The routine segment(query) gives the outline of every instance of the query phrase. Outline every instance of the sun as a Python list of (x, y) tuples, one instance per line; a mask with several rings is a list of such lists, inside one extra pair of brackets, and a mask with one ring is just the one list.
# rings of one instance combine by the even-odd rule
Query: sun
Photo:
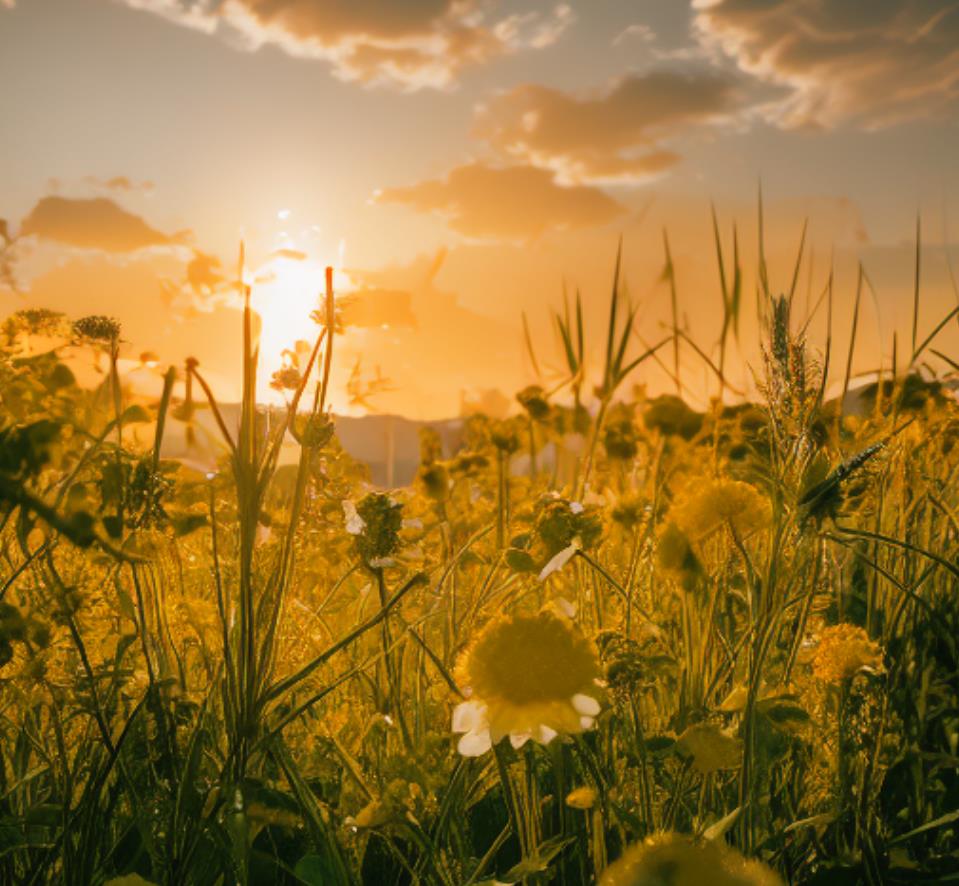
[[(350, 279), (342, 269), (345, 246), (342, 240), (335, 249), (318, 241), (316, 227), (295, 236), (281, 230), (274, 239), (274, 245), (263, 261), (245, 275), (251, 288), (251, 306), (261, 320), (259, 343), (260, 356), (259, 395), (267, 400), (276, 400), (278, 395), (269, 386), (273, 373), (288, 363), (290, 353), (296, 351), (298, 341), (312, 345), (319, 330), (311, 318), (312, 313), (322, 307), (325, 289), (325, 268), (334, 267), (333, 281), (336, 298), (351, 288)], [(291, 213), (282, 209), (277, 215), (279, 220), (286, 221)]]

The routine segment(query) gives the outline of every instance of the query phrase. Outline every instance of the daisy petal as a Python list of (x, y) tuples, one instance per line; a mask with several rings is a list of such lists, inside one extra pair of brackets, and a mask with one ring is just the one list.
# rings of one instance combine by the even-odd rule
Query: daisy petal
[(578, 693), (572, 696), (572, 705), (578, 713), (585, 716), (594, 717), (599, 714), (601, 707), (597, 700), (585, 694)]
[(481, 732), (469, 732), (462, 736), (457, 746), (458, 751), (462, 756), (471, 757), (479, 756), (487, 752), (492, 746), (488, 730)]
[(543, 744), (549, 744), (558, 734), (556, 731), (545, 725), (539, 725), (539, 741)]
[(579, 545), (574, 539), (574, 542), (562, 550), (549, 561), (540, 573), (538, 577), (539, 581), (543, 581), (552, 574), (560, 570), (569, 562), (579, 549)]
[(462, 733), (480, 730), (486, 728), (485, 706), (475, 701), (465, 701), (454, 708), (451, 728), (453, 732)]
[(358, 513), (355, 503), (347, 499), (343, 500), (342, 504), (346, 525), (346, 532), (352, 535), (359, 535), (366, 529), (366, 523)]

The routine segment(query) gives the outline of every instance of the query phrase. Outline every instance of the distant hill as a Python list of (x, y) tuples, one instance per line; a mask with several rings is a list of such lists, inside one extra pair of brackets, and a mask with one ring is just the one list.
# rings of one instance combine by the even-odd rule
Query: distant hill
[[(439, 433), (446, 453), (450, 454), (458, 448), (463, 421), (459, 418), (432, 422), (410, 420), (399, 416), (385, 415), (370, 415), (359, 417), (335, 416), (336, 433), (345, 451), (357, 460), (369, 466), (373, 483), (383, 487), (408, 485), (414, 478), (419, 462), (419, 433), (422, 428), (431, 427)], [(163, 457), (181, 459), (200, 467), (205, 458), (214, 462), (220, 450), (218, 433), (211, 412), (199, 403), (193, 422), (200, 445), (191, 449), (186, 442), (186, 424), (173, 419), (167, 423), (162, 450)], [(220, 404), (220, 410), (228, 427), (237, 427), (239, 419), (239, 404)], [(280, 463), (294, 462), (298, 456), (298, 446), (288, 434)], [(389, 463), (392, 450), (392, 477)]]

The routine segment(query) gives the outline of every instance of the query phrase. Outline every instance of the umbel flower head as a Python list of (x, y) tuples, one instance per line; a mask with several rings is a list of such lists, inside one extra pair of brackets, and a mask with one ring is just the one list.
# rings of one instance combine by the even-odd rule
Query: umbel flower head
[(854, 676), (863, 669), (877, 670), (882, 667), (882, 654), (879, 645), (870, 639), (864, 628), (844, 623), (825, 628), (813, 659), (813, 674), (824, 682), (837, 684)]
[(721, 843), (710, 841), (700, 841), (688, 836), (671, 833), (662, 833), (650, 837), (626, 850), (622, 857), (603, 872), (598, 886), (708, 886), (782, 886), (783, 881), (774, 871), (757, 861), (747, 859), (735, 850)]
[(601, 674), (595, 646), (570, 621), (548, 610), (535, 615), (519, 615), (494, 619), (480, 634), (458, 663), (458, 676), (469, 693), (468, 700), (460, 704), (453, 713), (452, 731), (463, 734), (457, 746), (463, 756), (479, 756), (507, 735), (515, 748), (532, 739), (546, 744), (559, 734), (575, 734), (592, 727), (599, 710), (596, 679)]
[(73, 323), (73, 330), (77, 336), (93, 341), (110, 343), (116, 341), (119, 337), (121, 330), (119, 322), (114, 318), (102, 315), (91, 315), (79, 319)]
[(355, 537), (355, 546), (363, 561), (371, 568), (376, 569), (388, 564), (390, 559), (399, 546), (399, 531), (402, 525), (402, 505), (384, 493), (369, 493), (356, 506), (349, 502), (344, 502), (344, 511), (347, 522), (347, 531)]

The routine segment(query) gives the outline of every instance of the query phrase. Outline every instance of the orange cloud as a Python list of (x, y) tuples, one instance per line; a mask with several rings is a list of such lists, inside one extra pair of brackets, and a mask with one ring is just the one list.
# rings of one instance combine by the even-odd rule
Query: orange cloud
[(475, 132), (501, 154), (556, 171), (564, 182), (636, 182), (665, 171), (679, 161), (679, 156), (665, 147), (671, 137), (693, 125), (712, 122), (724, 117), (741, 102), (735, 79), (714, 71), (675, 72), (669, 69), (625, 76), (595, 94), (578, 96), (540, 85), (524, 84), (502, 94), (478, 109)]
[(55, 196), (48, 196), (39, 200), (21, 224), (20, 236), (32, 236), (70, 246), (114, 252), (129, 252), (144, 248), (174, 243), (175, 239), (154, 229), (138, 216), (128, 212), (111, 200), (106, 198), (74, 199)]
[(551, 230), (565, 230), (606, 224), (625, 212), (625, 208), (600, 190), (586, 186), (564, 186), (557, 183), (550, 172), (531, 166), (494, 167), (476, 162), (454, 168), (443, 180), (424, 181), (407, 187), (387, 189), (378, 193), (378, 202), (404, 204), (420, 211), (435, 213), (444, 217), (452, 229), (468, 237), (478, 239), (529, 240)]
[(463, 67), (517, 51), (545, 47), (557, 41), (573, 18), (571, 9), (566, 3), (509, 15), (499, 11), (500, 0), (366, 0), (350, 3), (326, 0), (124, 0), (129, 5), (209, 33), (221, 33), (236, 44), (254, 50), (263, 45), (275, 45), (294, 56), (324, 60), (331, 64), (335, 75), (345, 80), (367, 83), (390, 83), (410, 90), (426, 87), (444, 88), (452, 84)]
[(788, 99), (768, 106), (769, 116), (784, 127), (833, 126), (848, 120), (868, 128), (878, 128), (905, 120), (938, 115), (953, 107), (959, 93), (959, 6), (952, 0), (885, 0), (869, 3), (838, 0), (693, 0), (695, 29), (704, 45), (720, 47), (741, 69), (765, 81), (789, 88)]

